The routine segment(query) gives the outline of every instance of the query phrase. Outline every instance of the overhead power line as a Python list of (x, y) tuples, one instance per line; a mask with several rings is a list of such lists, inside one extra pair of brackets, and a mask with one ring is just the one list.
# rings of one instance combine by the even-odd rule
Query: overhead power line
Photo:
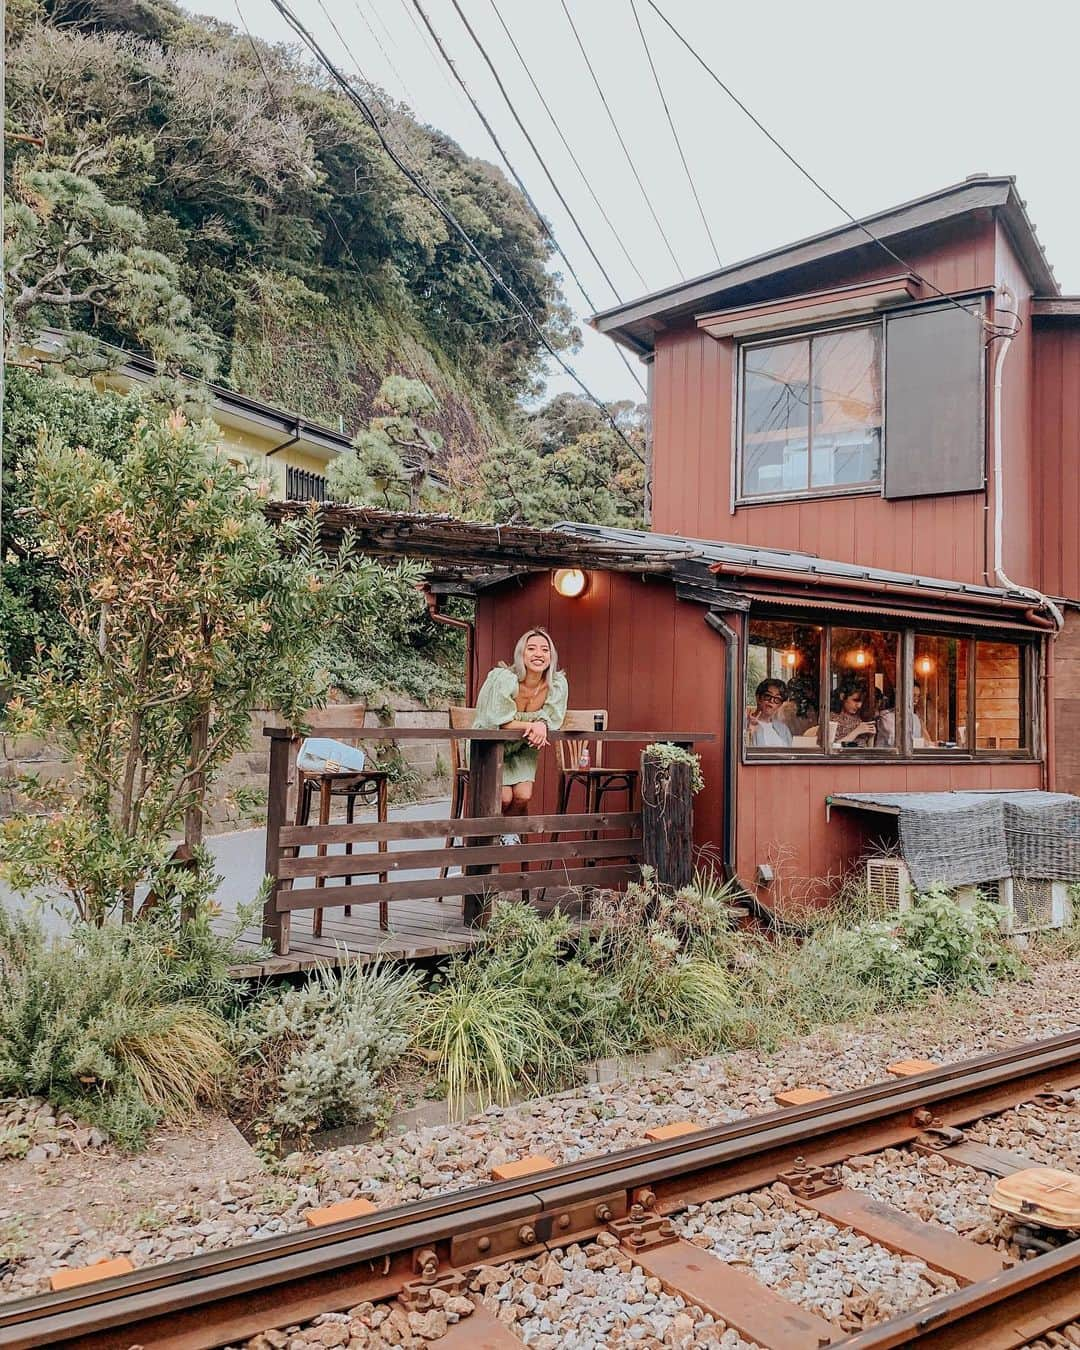
[(723, 266), (721, 258), (692, 174), (662, 86), (637, 7), (636, 0), (630, 0), (630, 5), (659, 97), (692, 194), (708, 238), (718, 265)]
[(320, 63), (349, 100), (357, 107), (376, 135), (384, 151), (398, 169), (424, 198), (431, 203), (464, 244), (493, 282), (519, 311), (542, 345), (565, 373), (598, 409), (634, 457), (644, 464), (644, 458), (623, 432), (610, 410), (591, 390), (555, 349), (524, 303), (502, 277), (451, 210), (434, 194), (421, 175), (409, 168), (384, 135), (378, 120), (364, 98), (341, 73), (317, 41), (284, 0), (270, 0), (274, 7)]
[(628, 147), (608, 102), (578, 30), (565, 0), (560, 0), (562, 7), (593, 82), (614, 132), (639, 189), (681, 279), (685, 279), (685, 273), (675, 254), (671, 244), (634, 162)]
[(993, 323), (943, 290), (916, 269), (888, 245), (836, 198), (761, 121), (747, 105), (706, 61), (682, 32), (676, 27), (654, 0), (648, 0), (649, 5), (673, 34), (724, 93), (748, 118), (801, 175), (869, 239), (939, 297), (972, 316), (988, 331), (996, 337), (1013, 330)]
[(489, 0), (501, 27), (515, 53), (562, 144), (599, 212), (611, 231), (613, 236), (628, 264), (642, 286), (648, 291), (648, 283), (626, 248), (622, 238), (594, 190), (591, 180), (582, 167), (560, 124), (550, 107), (495, 0)]
[[(533, 199), (520, 175), (513, 166), (492, 127), (447, 52), (444, 45), (419, 1), (411, 0), (459, 84), (469, 99), (512, 176), (531, 206), (542, 229), (564, 261), (589, 308), (596, 312), (598, 307), (590, 296), (569, 258), (558, 242), (548, 222)], [(517, 112), (490, 57), (456, 0), (451, 0), (456, 12), (487, 65), (514, 119), (592, 258), (599, 268), (617, 300), (621, 303), (622, 297), (603, 264), (593, 248), (580, 223), (552, 175), (543, 157)], [(617, 347), (618, 355), (643, 394), (647, 393), (645, 385), (621, 347)]]

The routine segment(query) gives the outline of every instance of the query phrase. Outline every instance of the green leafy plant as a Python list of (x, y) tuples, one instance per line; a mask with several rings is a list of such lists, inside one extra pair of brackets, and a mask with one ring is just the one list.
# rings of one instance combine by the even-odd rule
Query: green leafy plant
[(364, 966), (355, 963), (339, 969), (321, 968), (305, 986), (261, 999), (244, 1012), (236, 1035), (242, 1064), (234, 1094), (234, 1104), (245, 1120), (267, 1124), (273, 1132), (304, 1135), (319, 1129), (365, 1123), (388, 1112), (393, 1098), (385, 1080), (410, 1047), (419, 1014), (419, 976), (379, 963)]
[(1002, 912), (997, 906), (981, 901), (970, 907), (961, 907), (943, 885), (935, 885), (917, 896), (912, 906), (900, 919), (899, 932), (909, 947), (918, 952), (928, 969), (931, 982), (948, 989), (969, 989), (987, 993), (995, 976), (1012, 977), (1022, 972), (1023, 966), (1015, 950), (999, 938)]
[(692, 790), (695, 794), (704, 788), (704, 778), (702, 772), (700, 755), (683, 747), (664, 742), (657, 742), (646, 747), (644, 757), (669, 771), (672, 764), (685, 764), (690, 768)]
[(232, 1068), (228, 1028), (219, 1009), (209, 1002), (176, 997), (190, 986), (188, 976), (171, 963), (175, 933), (153, 920), (118, 928), (78, 924), (68, 939), (49, 938), (39, 918), (28, 915), (13, 917), (0, 907), (0, 1093), (41, 1096), (101, 1127), (123, 1147), (141, 1146), (149, 1130), (162, 1119), (183, 1120), (199, 1103), (214, 1099)]
[(259, 486), (219, 457), (207, 427), (192, 428), (178, 412), (164, 420), (139, 423), (117, 459), (46, 440), (36, 457), (33, 503), (41, 550), (54, 565), (61, 622), (54, 644), (36, 657), (6, 708), (7, 730), (48, 738), (70, 759), (71, 779), (49, 784), (27, 777), (20, 788), (35, 807), (0, 826), (0, 865), (16, 890), (60, 889), (82, 916), (101, 922), (118, 904), (130, 918), (140, 884), (158, 900), (176, 896), (184, 874), (170, 866), (169, 833), (181, 825), (192, 857), (202, 837), (206, 792), (232, 755), (248, 742), (253, 708), (270, 706), (295, 719), (325, 692), (317, 661), (322, 628), (338, 619), (367, 579), (348, 544), (331, 564), (321, 552), (315, 515), (276, 533), (263, 516)]

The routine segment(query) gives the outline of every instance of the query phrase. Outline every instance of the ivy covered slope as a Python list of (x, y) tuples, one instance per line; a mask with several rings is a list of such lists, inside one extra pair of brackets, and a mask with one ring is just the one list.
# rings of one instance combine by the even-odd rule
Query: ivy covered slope
[[(269, 47), (223, 23), (189, 16), (168, 0), (107, 0), (91, 5), (65, 0), (9, 0), (8, 11), (6, 191), (17, 209), (21, 270), (13, 320), (30, 332), (49, 323), (144, 349), (268, 401), (351, 429), (366, 423), (383, 377), (394, 371), (425, 382), (436, 396), (436, 427), (449, 447), (477, 452), (503, 439), (520, 398), (536, 392), (542, 344), (432, 206), (397, 172), (359, 112), (292, 50)], [(462, 221), (556, 349), (577, 338), (555, 274), (548, 270), (549, 247), (520, 195), (492, 165), (468, 156), (441, 132), (419, 124), (406, 108), (372, 91), (388, 138)], [(65, 221), (92, 219), (97, 236), (115, 239), (112, 256), (97, 258), (114, 284), (139, 294), (144, 322), (132, 324), (129, 305), (111, 305), (92, 293), (80, 305), (54, 300), (61, 287), (39, 287)], [(35, 252), (35, 243), (53, 232), (50, 247)]]

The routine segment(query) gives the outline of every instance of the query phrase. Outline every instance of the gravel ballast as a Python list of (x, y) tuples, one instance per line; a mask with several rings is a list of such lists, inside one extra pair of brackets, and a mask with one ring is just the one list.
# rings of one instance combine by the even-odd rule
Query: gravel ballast
[[(706, 1127), (775, 1108), (774, 1092), (799, 1086), (839, 1091), (884, 1079), (886, 1064), (909, 1056), (947, 1061), (991, 1052), (1009, 1043), (1049, 1036), (1080, 1027), (1080, 961), (1044, 962), (1033, 980), (1000, 986), (988, 997), (957, 1001), (938, 1000), (900, 1015), (878, 1018), (859, 1029), (832, 1026), (768, 1054), (750, 1050), (714, 1055), (627, 1082), (592, 1084), (549, 1098), (488, 1111), (463, 1123), (424, 1128), (381, 1142), (344, 1147), (322, 1154), (294, 1154), (270, 1172), (221, 1118), (202, 1118), (188, 1131), (164, 1131), (147, 1152), (132, 1159), (88, 1140), (63, 1138), (49, 1156), (0, 1161), (0, 1297), (19, 1297), (43, 1289), (52, 1270), (125, 1253), (137, 1267), (303, 1227), (305, 1210), (362, 1195), (386, 1207), (489, 1181), (494, 1164), (537, 1152), (559, 1163), (641, 1144), (649, 1127), (690, 1119)], [(1040, 1159), (1065, 1165), (1054, 1134)], [(1035, 1146), (1009, 1141), (1008, 1128), (997, 1145), (1035, 1155)], [(1076, 1156), (1074, 1125), (1068, 1149)], [(977, 1130), (994, 1131), (990, 1121)]]

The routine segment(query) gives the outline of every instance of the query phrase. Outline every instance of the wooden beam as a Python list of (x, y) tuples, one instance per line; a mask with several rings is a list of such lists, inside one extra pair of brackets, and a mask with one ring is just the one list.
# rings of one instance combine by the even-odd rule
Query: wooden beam
[(392, 872), (435, 869), (468, 864), (472, 866), (489, 863), (493, 865), (559, 860), (622, 857), (637, 859), (643, 854), (641, 838), (625, 837), (596, 840), (556, 840), (513, 846), (496, 845), (470, 848), (455, 847), (378, 853), (374, 852), (301, 857), (281, 860), (280, 876), (294, 878), (374, 875)]
[[(368, 842), (432, 838), (488, 836), (505, 832), (506, 819), (499, 813), (493, 816), (431, 819), (383, 822), (359, 822), (351, 824), (288, 826), (281, 830), (282, 845), (307, 846), (350, 842)], [(641, 818), (638, 812), (601, 812), (574, 814), (547, 814), (514, 818), (518, 833), (523, 835), (556, 832), (563, 834), (620, 830), (628, 832), (640, 832)]]

